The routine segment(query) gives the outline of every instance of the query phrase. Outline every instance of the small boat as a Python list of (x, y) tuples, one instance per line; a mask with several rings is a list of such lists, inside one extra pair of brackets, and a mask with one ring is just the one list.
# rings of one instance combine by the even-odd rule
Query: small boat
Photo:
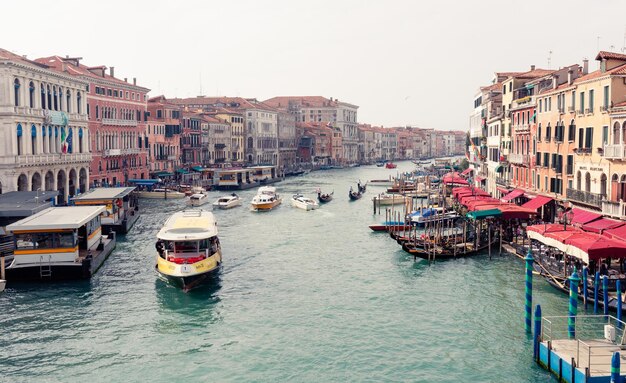
[(328, 170), (333, 169), (333, 167), (329, 165), (323, 165), (318, 169), (323, 170)]
[(394, 180), (392, 179), (373, 179), (375, 180), (370, 180), (369, 183), (371, 184), (383, 186), (391, 186), (394, 184)]
[(251, 206), (254, 211), (268, 211), (272, 209), (281, 204), (282, 200), (280, 196), (276, 192), (276, 188), (269, 186), (260, 187), (256, 196), (252, 198)]
[(389, 169), (393, 169), (397, 168), (397, 165), (392, 162), (388, 162), (385, 164), (385, 168)]
[(422, 226), (427, 223), (437, 222), (444, 221), (455, 220), (460, 217), (454, 210), (446, 211), (441, 207), (436, 208), (428, 208), (417, 211), (409, 214), (410, 221), (415, 225)]
[(185, 197), (185, 194), (174, 190), (163, 188), (154, 188), (156, 189), (137, 191), (136, 193), (139, 198), (156, 199), (181, 199)]
[(356, 192), (352, 190), (352, 187), (349, 192), (349, 196), (350, 200), (354, 201), (359, 199), (362, 197), (362, 193), (359, 191)]
[(376, 166), (378, 167), (382, 167), (385, 166), (385, 161), (378, 161), (380, 162), (376, 162)]
[(241, 204), (241, 200), (237, 194), (233, 193), (231, 195), (227, 196), (223, 196), (219, 198), (213, 203), (213, 207), (215, 208), (224, 209), (229, 209), (240, 205)]
[(200, 206), (205, 204), (209, 202), (209, 198), (208, 194), (204, 193), (197, 193), (189, 196), (187, 200), (187, 204), (190, 206)]
[(327, 203), (333, 200), (334, 191), (329, 194), (328, 193), (324, 194), (318, 189), (317, 193), (318, 197), (318, 201), (321, 203)]
[(406, 222), (396, 221), (386, 221), (379, 224), (375, 224), (369, 225), (369, 228), (373, 231), (378, 232), (392, 230), (401, 230), (406, 227), (410, 227), (411, 226), (405, 223)]
[(317, 209), (319, 206), (317, 202), (310, 198), (304, 196), (300, 194), (295, 194), (292, 198), (292, 206), (308, 211)]
[(376, 196), (371, 199), (378, 205), (401, 205), (407, 203), (412, 198), (397, 194), (390, 194), (382, 193)]
[(6, 280), (0, 279), (0, 292), (4, 291), (6, 286)]
[(359, 180), (359, 182), (357, 184), (359, 192), (364, 193), (366, 192), (367, 184), (368, 183), (366, 183), (362, 185)]
[(161, 277), (181, 287), (187, 291), (199, 285), (210, 276), (212, 272), (218, 269), (222, 261), (221, 247), (217, 234), (217, 224), (212, 213), (204, 210), (195, 209), (174, 213), (166, 222), (164, 226), (157, 235), (157, 242), (156, 269)]

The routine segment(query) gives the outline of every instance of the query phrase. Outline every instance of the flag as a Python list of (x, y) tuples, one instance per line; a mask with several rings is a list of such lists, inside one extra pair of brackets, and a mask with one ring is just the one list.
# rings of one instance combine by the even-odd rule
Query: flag
[(537, 114), (536, 109), (531, 117), (531, 120), (533, 123), (536, 122), (536, 118)]
[(64, 128), (61, 128), (61, 145), (62, 153), (67, 153), (66, 139), (65, 130)]
[(73, 134), (72, 135), (72, 130), (70, 127), (69, 133), (66, 140), (67, 146), (66, 150), (68, 154), (73, 152), (72, 142), (72, 138)]

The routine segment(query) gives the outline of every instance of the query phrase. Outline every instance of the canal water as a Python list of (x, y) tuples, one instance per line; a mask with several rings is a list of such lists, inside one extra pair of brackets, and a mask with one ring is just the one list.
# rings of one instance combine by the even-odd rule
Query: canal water
[[(480, 257), (440, 262), (429, 266), (426, 261), (416, 262), (385, 234), (371, 232), (367, 225), (384, 220), (384, 216), (373, 216), (371, 198), (384, 188), (370, 185), (361, 201), (348, 201), (348, 189), (360, 180), (381, 179), (415, 167), (411, 162), (403, 162), (394, 170), (370, 166), (314, 172), (276, 184), (285, 201), (275, 212), (253, 213), (248, 207), (255, 190), (240, 192), (246, 205), (227, 211), (216, 211), (225, 265), (211, 285), (186, 293), (158, 279), (154, 270), (154, 245), (156, 233), (170, 214), (185, 207), (182, 200), (155, 201), (141, 200), (141, 218), (92, 280), (53, 284), (12, 284), (0, 298), (0, 382), (130, 382), (215, 381), (416, 382), (545, 382), (554, 379), (532, 361), (531, 341), (523, 327), (524, 277), (522, 260), (509, 256)], [(567, 315), (567, 297), (535, 277), (535, 301), (542, 304), (544, 315)], [(325, 192), (334, 191), (334, 201), (309, 213), (290, 206), (289, 197), (298, 191), (312, 197), (319, 186)], [(219, 192), (211, 192), (212, 202)]]

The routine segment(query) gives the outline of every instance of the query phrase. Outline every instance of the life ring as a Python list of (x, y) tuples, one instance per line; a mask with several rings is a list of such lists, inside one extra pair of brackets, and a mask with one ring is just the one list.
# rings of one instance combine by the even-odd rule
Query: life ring
[(119, 198), (116, 202), (116, 206), (119, 208), (122, 208), (123, 204), (122, 200), (120, 199)]

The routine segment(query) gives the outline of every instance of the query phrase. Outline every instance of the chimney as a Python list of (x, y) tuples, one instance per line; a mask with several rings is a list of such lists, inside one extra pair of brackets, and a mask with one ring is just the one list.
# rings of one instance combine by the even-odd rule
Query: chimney
[(133, 81), (133, 85), (136, 85), (136, 79), (134, 76)]
[(568, 84), (571, 85), (573, 84), (573, 79), (574, 81), (573, 74), (573, 69), (569, 69), (568, 72)]
[(558, 86), (559, 75), (558, 74), (554, 74), (556, 75), (553, 75), (553, 89), (556, 89)]
[(62, 72), (67, 72), (67, 63), (63, 61), (62, 64)]
[(531, 65), (531, 71), (534, 71), (535, 69), (535, 65)]
[(583, 75), (587, 75), (588, 73), (588, 65), (589, 61), (586, 57), (584, 60), (583, 58)]
[(109, 66), (110, 74), (111, 77), (115, 77), (114, 72), (114, 68), (112, 65), (110, 68)]
[(125, 79), (124, 77), (124, 82), (128, 82), (126, 77)]

